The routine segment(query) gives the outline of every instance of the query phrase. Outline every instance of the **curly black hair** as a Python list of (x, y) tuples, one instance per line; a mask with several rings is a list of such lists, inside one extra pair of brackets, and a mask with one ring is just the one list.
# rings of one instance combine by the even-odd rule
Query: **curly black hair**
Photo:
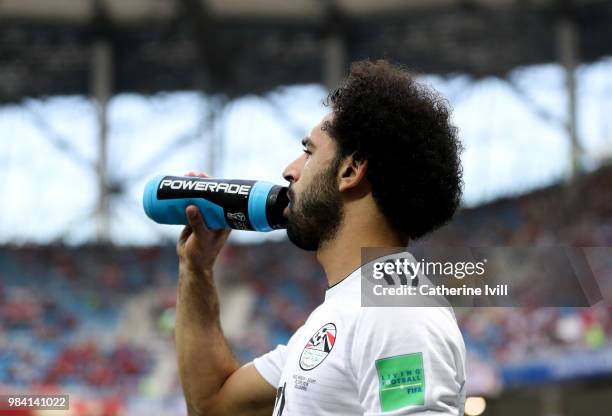
[(457, 136), (457, 129), (451, 124), (449, 103), (433, 89), (417, 82), (407, 70), (383, 60), (371, 61), (367, 60), (353, 63), (349, 74), (337, 89), (330, 94), (324, 103), (333, 109), (333, 119), (323, 127), (337, 143), (341, 158), (352, 154), (356, 160), (368, 160), (367, 178), (371, 185), (373, 197), (382, 212), (403, 239), (416, 239), (447, 223), (452, 217), (460, 202), (462, 193), (462, 169), (459, 155), (463, 148)]

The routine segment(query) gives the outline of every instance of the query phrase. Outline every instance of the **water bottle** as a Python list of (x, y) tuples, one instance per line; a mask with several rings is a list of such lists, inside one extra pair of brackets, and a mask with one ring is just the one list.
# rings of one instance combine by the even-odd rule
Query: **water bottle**
[(288, 205), (287, 188), (270, 182), (247, 180), (232, 180), (185, 176), (169, 176), (161, 175), (150, 180), (145, 187), (143, 198), (144, 210), (151, 219), (162, 224), (189, 224), (184, 210), (190, 205), (197, 205), (209, 229), (229, 228), (242, 230), (269, 231), (286, 227), (286, 219), (282, 212)]

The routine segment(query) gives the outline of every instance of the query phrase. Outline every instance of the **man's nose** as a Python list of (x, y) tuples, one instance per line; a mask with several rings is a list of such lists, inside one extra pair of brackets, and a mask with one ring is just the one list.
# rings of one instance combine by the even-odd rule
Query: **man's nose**
[(282, 174), (285, 180), (292, 183), (298, 180), (299, 179), (300, 171), (300, 158), (297, 158), (287, 166), (284, 170)]

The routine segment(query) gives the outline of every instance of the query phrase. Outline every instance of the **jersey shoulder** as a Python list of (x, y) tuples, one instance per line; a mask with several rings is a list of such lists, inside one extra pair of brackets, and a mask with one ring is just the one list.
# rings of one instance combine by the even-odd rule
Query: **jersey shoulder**
[(449, 348), (456, 349), (460, 352), (465, 350), (463, 339), (452, 308), (442, 307), (361, 307), (357, 313), (354, 326), (355, 330), (355, 341), (367, 339), (375, 344), (379, 344), (382, 350), (387, 348), (392, 349), (398, 344), (406, 344), (421, 345), (428, 348)]

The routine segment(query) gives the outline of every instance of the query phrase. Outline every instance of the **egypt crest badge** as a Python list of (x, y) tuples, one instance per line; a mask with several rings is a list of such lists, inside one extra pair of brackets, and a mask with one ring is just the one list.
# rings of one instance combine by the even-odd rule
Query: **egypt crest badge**
[(327, 356), (331, 351), (335, 343), (336, 337), (336, 326), (332, 323), (327, 323), (314, 334), (307, 343), (302, 352), (299, 363), (301, 369), (306, 371), (311, 370), (318, 366)]

